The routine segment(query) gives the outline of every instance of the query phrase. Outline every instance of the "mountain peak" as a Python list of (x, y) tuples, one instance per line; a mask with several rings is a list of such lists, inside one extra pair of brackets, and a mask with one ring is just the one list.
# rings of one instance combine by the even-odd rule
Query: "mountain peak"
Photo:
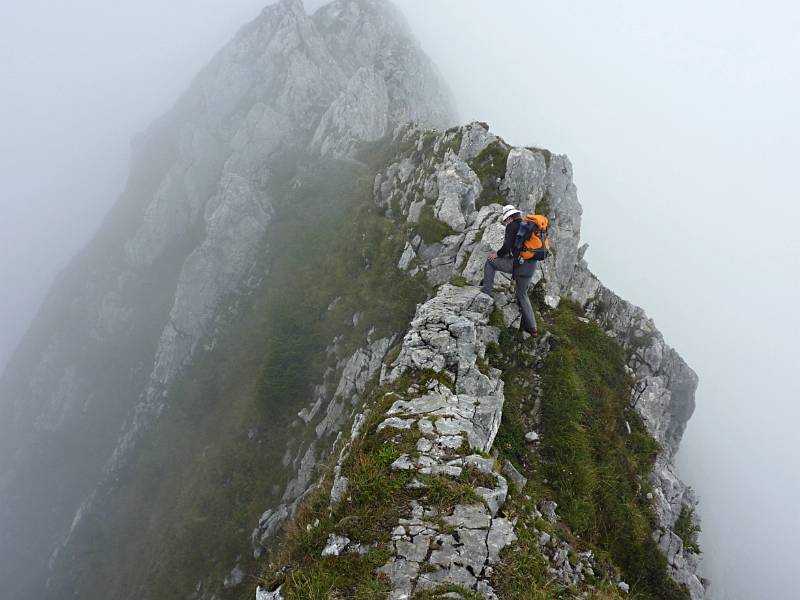
[[(284, 0), (266, 7), (256, 19), (242, 28), (198, 75), (173, 108), (137, 139), (128, 185), (98, 235), (64, 273), (45, 306), (0, 383), (2, 414), (14, 415), (0, 424), (1, 527), (7, 525), (32, 548), (17, 552), (0, 566), (0, 579), (7, 580), (16, 572), (35, 573), (37, 583), (46, 567), (35, 557), (54, 556), (54, 573), (70, 573), (81, 552), (81, 540), (98, 515), (113, 512), (112, 499), (124, 471), (135, 463), (138, 449), (171, 404), (176, 385), (214, 331), (224, 303), (246, 281), (260, 281), (264, 277), (253, 271), (276, 213), (276, 190), (286, 174), (288, 156), (297, 159), (293, 169), (309, 161), (316, 164), (323, 156), (353, 159), (359, 143), (376, 141), (400, 123), (414, 121), (435, 127), (454, 121), (449, 92), (429, 60), (414, 41), (401, 15), (387, 2), (338, 2), (309, 17), (299, 0)], [(55, 508), (46, 503), (42, 487), (57, 472), (59, 495)], [(77, 430), (88, 444), (68, 441)], [(43, 498), (40, 505), (21, 500), (30, 497)], [(19, 597), (37, 596), (30, 588)], [(51, 441), (65, 435), (64, 446)]]

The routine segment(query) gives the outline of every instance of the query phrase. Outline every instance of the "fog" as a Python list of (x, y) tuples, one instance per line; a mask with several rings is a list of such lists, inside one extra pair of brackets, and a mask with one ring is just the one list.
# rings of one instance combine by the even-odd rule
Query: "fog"
[(716, 598), (796, 598), (795, 549), (799, 537), (800, 453), (795, 432), (800, 419), (796, 348), (800, 325), (797, 308), (800, 245), (796, 231), (800, 213), (795, 175), (800, 146), (799, 11), (788, 3), (672, 2), (660, 5), (630, 1), (605, 3), (484, 2), (407, 0), (402, 4), (423, 43), (457, 93), (463, 119), (483, 119), (513, 142), (539, 145), (570, 155), (584, 211), (583, 238), (591, 244), (586, 259), (605, 283), (626, 298), (644, 307), (666, 336), (700, 375), (697, 405), (679, 454), (680, 471), (701, 496), (706, 575), (712, 579)]
[[(800, 536), (800, 456), (795, 431), (800, 420), (795, 346), (800, 327), (797, 310), (800, 207), (795, 176), (800, 140), (800, 79), (798, 75), (800, 12), (788, 2), (734, 3), (677, 1), (659, 5), (631, 1), (548, 3), (519, 0), (397, 0), (414, 30), (452, 87), (463, 121), (482, 120), (512, 143), (541, 146), (571, 156), (584, 213), (583, 238), (591, 244), (586, 256), (593, 270), (616, 292), (645, 308), (668, 339), (701, 376), (696, 410), (679, 454), (680, 470), (701, 496), (705, 574), (712, 579), (716, 599), (795, 598), (794, 547)], [(0, 6), (0, 124), (3, 134), (0, 149), (0, 279), (5, 283), (0, 303), (0, 365), (4, 362), (32, 317), (54, 275), (92, 233), (123, 184), (130, 138), (173, 102), (195, 73), (240, 26), (259, 12), (262, 1), (183, 0), (124, 2), (76, 0), (68, 5), (38, 0)]]
[(125, 2), (118, 0), (75, 0), (69, 3), (32, 0), (22, 3), (0, 2), (0, 183), (0, 280), (4, 283), (0, 303), (0, 366), (4, 364), (41, 302), (57, 270), (62, 268), (97, 228), (102, 217), (122, 189), (126, 176), (131, 138), (172, 105), (197, 73), (243, 24), (256, 16), (264, 4), (263, 0), (182, 0)]

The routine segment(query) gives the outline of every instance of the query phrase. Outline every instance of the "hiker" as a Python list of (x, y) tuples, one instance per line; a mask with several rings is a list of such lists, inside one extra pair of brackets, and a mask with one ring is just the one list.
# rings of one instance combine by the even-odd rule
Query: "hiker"
[[(482, 291), (488, 295), (492, 296), (495, 274), (498, 271), (511, 274), (516, 284), (516, 298), (520, 309), (521, 317), (520, 330), (528, 333), (533, 336), (537, 335), (537, 326), (535, 316), (527, 293), (537, 266), (537, 261), (548, 255), (549, 245), (546, 234), (547, 228), (547, 218), (541, 215), (530, 215), (523, 220), (521, 213), (514, 205), (505, 205), (502, 210), (502, 222), (506, 226), (504, 242), (500, 249), (491, 253), (485, 264)], [(522, 225), (524, 230), (519, 233)]]

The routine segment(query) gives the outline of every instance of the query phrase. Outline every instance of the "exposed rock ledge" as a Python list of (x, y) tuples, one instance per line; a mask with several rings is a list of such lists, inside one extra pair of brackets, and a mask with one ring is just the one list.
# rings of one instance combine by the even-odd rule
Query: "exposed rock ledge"
[[(391, 600), (402, 600), (412, 597), (415, 591), (433, 588), (442, 583), (457, 584), (480, 592), (491, 599), (494, 595), (488, 580), (503, 548), (516, 539), (511, 521), (496, 515), (505, 502), (508, 490), (506, 479), (495, 470), (495, 462), (473, 452), (477, 450), (486, 453), (491, 449), (501, 421), (504, 398), (500, 372), (492, 368), (486, 375), (477, 368), (476, 359), (484, 356), (486, 342), (496, 338), (498, 330), (486, 324), (493, 309), (492, 300), (474, 287), (462, 288), (445, 285), (433, 299), (420, 307), (405, 339), (401, 353), (384, 378), (394, 381), (407, 370), (431, 369), (453, 375), (454, 390), (440, 383), (430, 384), (428, 393), (411, 400), (397, 399), (381, 426), (419, 429), (422, 435), (417, 445), (418, 457), (403, 455), (391, 467), (418, 472), (424, 475), (437, 474), (458, 478), (464, 469), (474, 469), (494, 480), (493, 487), (475, 487), (476, 494), (484, 500), (483, 504), (457, 505), (451, 514), (440, 514), (432, 507), (416, 502), (411, 508), (411, 518), (400, 520), (392, 535), (392, 558), (382, 569), (392, 580)], [(447, 527), (447, 532), (440, 531), (442, 521)]]

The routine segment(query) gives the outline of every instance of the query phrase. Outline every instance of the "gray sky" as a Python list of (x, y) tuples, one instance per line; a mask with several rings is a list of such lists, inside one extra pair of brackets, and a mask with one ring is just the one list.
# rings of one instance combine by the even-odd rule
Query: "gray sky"
[[(586, 259), (608, 286), (648, 310), (668, 339), (701, 375), (697, 409), (678, 458), (683, 473), (701, 494), (706, 566), (720, 599), (794, 598), (794, 547), (800, 536), (800, 452), (795, 433), (800, 418), (795, 347), (800, 329), (797, 309), (800, 205), (793, 174), (800, 144), (799, 11), (790, 2), (675, 1), (663, 4), (622, 1), (543, 2), (526, 0), (397, 0), (417, 34), (455, 92), (463, 120), (483, 120), (512, 143), (540, 145), (571, 156), (584, 213), (584, 239), (592, 244)], [(0, 6), (0, 132), (0, 275), (5, 292), (0, 299), (0, 364), (20, 336), (54, 274), (88, 237), (123, 185), (129, 139), (171, 104), (197, 71), (241, 24), (256, 15), (263, 3), (255, 0), (141, 0), (137, 2), (74, 0), (69, 5), (37, 0)]]

